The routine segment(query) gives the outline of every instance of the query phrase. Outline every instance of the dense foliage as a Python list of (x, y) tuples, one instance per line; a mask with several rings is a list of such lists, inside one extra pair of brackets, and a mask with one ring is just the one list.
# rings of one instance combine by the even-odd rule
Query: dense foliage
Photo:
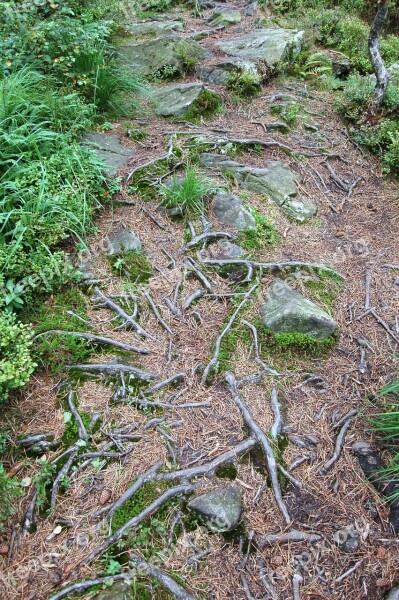
[[(0, 4), (0, 190), (0, 309), (15, 310), (30, 302), (34, 294), (54, 290), (75, 275), (67, 255), (59, 245), (71, 236), (82, 242), (92, 223), (93, 214), (116, 187), (103, 175), (102, 166), (93, 153), (81, 146), (81, 137), (107, 115), (134, 110), (137, 105), (136, 95), (144, 91), (143, 84), (135, 74), (120, 71), (112, 60), (109, 39), (115, 25), (112, 19), (120, 3), (114, 2), (54, 2), (50, 0), (14, 0)], [(11, 383), (10, 373), (6, 384), (0, 379), (0, 395), (4, 400), (9, 389), (18, 386), (30, 370), (15, 360), (13, 374), (15, 385)], [(0, 312), (0, 327), (7, 329), (9, 324), (4, 312)], [(2, 347), (0, 355), (2, 361), (4, 351)]]

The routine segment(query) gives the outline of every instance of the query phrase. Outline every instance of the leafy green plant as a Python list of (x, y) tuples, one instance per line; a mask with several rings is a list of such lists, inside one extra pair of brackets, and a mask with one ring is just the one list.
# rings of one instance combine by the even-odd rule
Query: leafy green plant
[(318, 78), (322, 75), (331, 75), (332, 71), (331, 62), (327, 56), (322, 52), (317, 52), (307, 56), (304, 63), (300, 68), (300, 73), (301, 77), (305, 79), (314, 78)]
[(22, 490), (19, 481), (13, 477), (9, 477), (2, 463), (0, 461), (0, 496), (2, 500), (0, 507), (0, 531), (3, 531), (6, 527), (10, 518), (15, 512), (15, 503), (18, 497), (22, 496)]
[(239, 234), (238, 239), (241, 246), (246, 250), (250, 251), (255, 251), (270, 245), (276, 245), (282, 241), (274, 226), (269, 220), (254, 209), (250, 208), (251, 212), (255, 218), (256, 224), (256, 229), (249, 229), (244, 231)]
[(33, 332), (29, 326), (19, 322), (14, 314), (6, 311), (0, 311), (0, 401), (6, 400), (11, 390), (24, 386), (28, 381), (36, 366), (31, 356), (31, 351)]
[[(378, 395), (378, 399), (382, 402), (382, 409), (375, 415), (371, 419), (371, 427), (391, 451), (391, 458), (388, 467), (381, 472), (381, 478), (385, 480), (395, 481), (399, 481), (399, 384), (399, 379), (395, 379), (392, 383), (384, 387)], [(399, 490), (394, 497), (395, 501), (399, 499)]]
[(211, 179), (201, 176), (193, 167), (188, 167), (183, 177), (174, 177), (169, 186), (163, 184), (160, 189), (162, 203), (168, 208), (177, 208), (181, 209), (182, 214), (188, 215), (193, 214), (201, 214), (204, 210), (204, 200), (211, 191), (216, 191), (217, 187)]
[(261, 86), (261, 79), (258, 74), (247, 71), (242, 71), (240, 72), (231, 72), (229, 75), (226, 88), (241, 98), (244, 97), (251, 97), (255, 96), (259, 93)]

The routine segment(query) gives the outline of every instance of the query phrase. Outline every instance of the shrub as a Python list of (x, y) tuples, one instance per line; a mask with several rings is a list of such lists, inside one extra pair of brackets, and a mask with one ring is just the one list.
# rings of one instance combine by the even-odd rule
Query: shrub
[(0, 531), (4, 530), (7, 525), (10, 518), (15, 512), (14, 504), (16, 499), (22, 494), (22, 492), (18, 479), (9, 477), (6, 472), (2, 463), (0, 463), (0, 496), (2, 500), (0, 508)]
[(18, 322), (14, 314), (6, 311), (0, 311), (0, 401), (6, 400), (10, 391), (26, 384), (34, 370), (36, 366), (30, 355), (30, 348), (32, 344), (32, 337), (33, 333), (29, 326)]
[(227, 88), (235, 94), (240, 97), (250, 97), (255, 96), (259, 93), (261, 85), (261, 79), (259, 75), (255, 73), (248, 71), (244, 71), (240, 72), (231, 72), (228, 77)]

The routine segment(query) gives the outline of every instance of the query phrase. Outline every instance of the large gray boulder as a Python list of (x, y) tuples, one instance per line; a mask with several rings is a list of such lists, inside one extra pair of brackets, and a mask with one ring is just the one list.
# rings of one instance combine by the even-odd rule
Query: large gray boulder
[(165, 117), (172, 116), (183, 116), (198, 99), (205, 89), (203, 85), (198, 83), (188, 83), (186, 84), (174, 84), (160, 87), (153, 90), (153, 99), (156, 106), (155, 110), (157, 114)]
[(204, 59), (210, 58), (212, 54), (193, 40), (180, 38), (174, 35), (170, 35), (145, 41), (138, 43), (135, 41), (118, 46), (117, 51), (117, 58), (119, 63), (126, 67), (131, 67), (137, 69), (141, 74), (146, 75), (162, 74), (166, 69), (177, 74), (183, 74), (188, 67), (192, 67), (194, 63)]
[(241, 188), (256, 193), (269, 195), (284, 212), (291, 218), (299, 222), (304, 222), (314, 216), (317, 212), (317, 207), (311, 200), (306, 197), (299, 196), (296, 181), (298, 176), (294, 173), (282, 162), (267, 160), (263, 168), (252, 167), (237, 162), (223, 155), (203, 153), (200, 158), (200, 165), (213, 169), (233, 173)]
[(229, 484), (231, 485), (216, 488), (194, 498), (188, 504), (188, 508), (199, 515), (210, 530), (217, 532), (224, 532), (233, 530), (239, 523), (242, 511), (242, 497), (241, 488), (236, 484)]
[(83, 139), (83, 146), (87, 147), (93, 150), (98, 157), (104, 164), (104, 172), (111, 177), (115, 176), (119, 170), (127, 164), (129, 159), (136, 153), (132, 150), (121, 145), (118, 135), (112, 134), (93, 132), (89, 132)]
[(264, 28), (242, 36), (218, 42), (214, 45), (219, 49), (229, 55), (238, 57), (258, 63), (265, 63), (272, 69), (285, 62), (290, 63), (300, 51), (303, 43), (304, 36), (304, 32), (295, 30)]
[(227, 84), (232, 73), (250, 73), (255, 76), (259, 77), (256, 66), (253, 62), (234, 57), (211, 65), (198, 65), (196, 69), (196, 74), (202, 81), (216, 85), (225, 85)]
[(219, 10), (214, 12), (207, 21), (209, 25), (214, 26), (212, 27), (219, 26), (228, 26), (234, 24), (241, 23), (241, 15), (239, 11), (235, 10), (229, 10)]
[(165, 34), (176, 32), (184, 32), (184, 24), (180, 21), (166, 20), (164, 21), (150, 21), (135, 23), (133, 23), (127, 26), (128, 31), (135, 36), (139, 37), (146, 36), (154, 36), (159, 37)]
[(229, 226), (239, 231), (244, 231), (250, 229), (256, 229), (256, 221), (253, 215), (244, 207), (241, 199), (234, 195), (224, 192), (219, 192), (213, 199), (212, 211), (219, 223)]
[(321, 308), (311, 301), (305, 298), (290, 287), (287, 283), (277, 278), (270, 287), (268, 291), (267, 299), (262, 307), (262, 318), (264, 325), (274, 333), (298, 333), (307, 335), (319, 340), (323, 340), (329, 337), (335, 332), (337, 325), (331, 316)]

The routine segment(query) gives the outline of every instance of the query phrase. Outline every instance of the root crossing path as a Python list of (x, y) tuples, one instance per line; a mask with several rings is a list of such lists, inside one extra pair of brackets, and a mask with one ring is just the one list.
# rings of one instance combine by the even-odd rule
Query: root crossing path
[[(67, 358), (60, 353), (61, 370), (54, 375), (48, 365), (36, 374), (9, 419), (19, 453), (13, 469), (28, 481), (2, 547), (1, 597), (11, 600), (87, 597), (116, 598), (117, 589), (135, 598), (192, 598), (203, 599), (300, 598), (379, 599), (391, 587), (398, 575), (398, 545), (383, 498), (367, 483), (351, 446), (358, 441), (374, 442), (367, 429), (367, 413), (373, 409), (373, 394), (393, 376), (399, 346), (398, 307), (398, 185), (383, 178), (377, 161), (351, 141), (330, 94), (308, 89), (305, 83), (286, 76), (263, 81), (257, 97), (240, 99), (234, 89), (232, 70), (222, 85), (206, 82), (207, 90), (217, 94), (225, 109), (208, 116), (205, 96), (196, 122), (178, 115), (173, 119), (149, 113), (134, 121), (113, 123), (111, 133), (132, 153), (120, 171), (124, 187), (97, 221), (98, 231), (91, 239), (84, 281), (74, 286), (84, 305), (65, 311), (65, 337), (59, 324), (34, 341), (64, 339)], [(292, 290), (318, 305), (338, 326), (327, 342), (312, 343), (303, 335), (288, 332), (275, 336), (262, 322), (262, 308), (276, 279), (286, 280)], [(173, 32), (172, 39), (193, 41), (206, 51), (194, 71), (166, 85), (197, 84), (231, 57), (222, 51), (222, 43), (256, 32), (254, 19), (242, 5), (225, 8), (240, 15), (240, 23), (219, 29), (206, 23), (214, 9), (207, 9), (199, 18), (184, 13), (184, 31)], [(197, 180), (212, 179), (211, 189), (189, 212), (165, 210), (165, 187), (177, 191), (172, 177), (183, 179), (191, 167)], [(142, 250), (126, 253), (128, 231), (138, 237)], [(219, 517), (198, 517), (198, 503), (205, 512), (219, 506)], [(116, 254), (106, 255), (121, 232), (124, 240)], [(232, 205), (248, 226), (231, 219)], [(219, 196), (236, 196), (227, 209)], [(165, 82), (159, 79), (153, 88), (165, 94)], [(87, 352), (72, 352), (66, 338)], [(273, 181), (262, 179), (265, 169), (274, 172)], [(171, 23), (183, 16), (170, 13)], [(283, 120), (290, 110), (297, 118)]]

